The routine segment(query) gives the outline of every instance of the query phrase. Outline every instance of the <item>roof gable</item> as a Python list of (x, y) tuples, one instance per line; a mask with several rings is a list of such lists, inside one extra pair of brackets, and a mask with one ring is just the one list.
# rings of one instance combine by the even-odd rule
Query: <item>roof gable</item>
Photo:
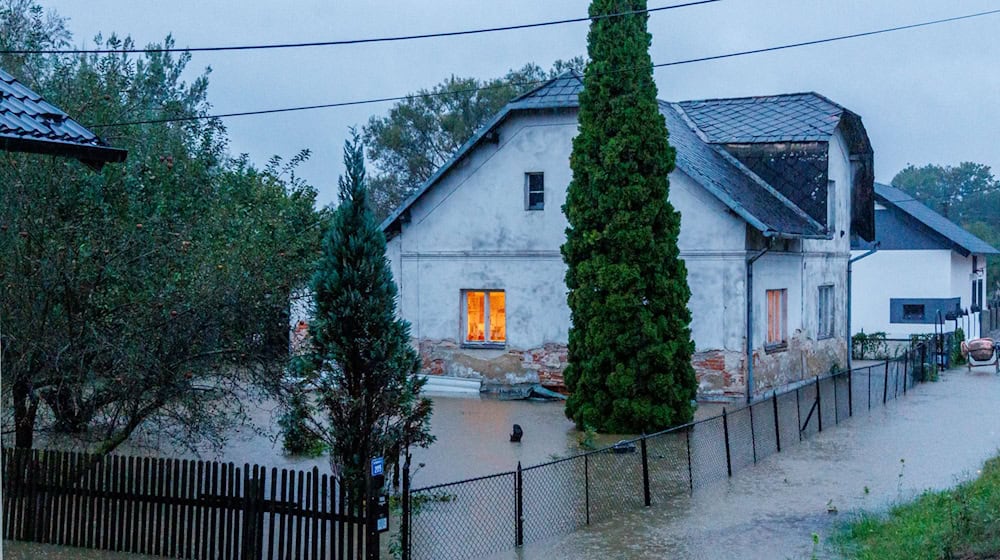
[[(726, 107), (727, 117), (715, 119), (722, 122), (743, 123), (736, 128), (748, 130), (752, 126), (765, 126), (768, 114), (780, 121), (769, 125), (767, 135), (757, 135), (762, 138), (780, 138), (784, 141), (793, 140), (786, 133), (796, 131), (796, 138), (827, 141), (834, 132), (842, 114), (850, 112), (814, 92), (739, 100), (707, 100), (675, 103), (660, 102), (660, 111), (666, 118), (671, 144), (676, 148), (678, 169), (689, 175), (750, 224), (768, 236), (827, 238), (828, 234), (823, 224), (740, 160), (715, 143), (687, 111), (686, 106), (694, 108), (702, 121), (707, 122), (713, 106)], [(403, 214), (454, 165), (483, 140), (513, 112), (579, 108), (579, 94), (583, 88), (582, 76), (572, 70), (567, 72), (514, 99), (462, 146), (451, 159), (447, 162), (382, 223), (382, 227), (387, 230), (394, 226)], [(769, 103), (777, 105), (763, 113), (750, 112), (746, 105), (765, 106)], [(716, 136), (721, 137), (723, 127), (717, 125)]]
[(92, 132), (78, 123), (61, 110), (21, 83), (4, 71), (0, 69), (0, 149), (7, 151), (18, 151), (58, 155), (77, 158), (89, 166), (99, 169), (104, 163), (125, 161), (126, 151), (112, 147)]

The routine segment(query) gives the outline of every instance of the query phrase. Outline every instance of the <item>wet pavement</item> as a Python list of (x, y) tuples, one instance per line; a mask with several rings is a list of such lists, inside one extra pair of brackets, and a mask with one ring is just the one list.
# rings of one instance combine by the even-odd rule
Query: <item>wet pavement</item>
[[(964, 369), (945, 373), (939, 383), (924, 384), (884, 408), (876, 407), (827, 430), (720, 481), (671, 499), (655, 498), (654, 505), (569, 534), (496, 556), (500, 559), (619, 558), (788, 558), (831, 557), (833, 552), (824, 541), (834, 528), (858, 509), (877, 510), (909, 498), (926, 488), (945, 488), (973, 475), (984, 459), (1000, 450), (1000, 378), (992, 374), (992, 368), (981, 368), (968, 375)], [(424, 486), (514, 469), (518, 461), (527, 466), (578, 452), (579, 434), (564, 416), (562, 402), (499, 401), (477, 398), (436, 397), (432, 428), (438, 440), (431, 448), (414, 451), (414, 486)], [(326, 458), (306, 459), (285, 457), (280, 451), (280, 443), (248, 430), (240, 430), (219, 457), (208, 454), (201, 458), (256, 463), (283, 468), (328, 468)], [(5, 559), (49, 558), (61, 560), (101, 558), (125, 559), (142, 557), (5, 542)], [(524, 427), (525, 437), (520, 445), (509, 444), (508, 435), (514, 422)], [(272, 426), (273, 411), (264, 406), (255, 420), (264, 427)], [(699, 418), (719, 412), (719, 405), (701, 406)], [(597, 444), (612, 444), (619, 436), (602, 436)], [(165, 450), (164, 455), (182, 456), (177, 450)], [(819, 535), (820, 546), (814, 547), (812, 533)], [(840, 513), (827, 513), (831, 505)]]

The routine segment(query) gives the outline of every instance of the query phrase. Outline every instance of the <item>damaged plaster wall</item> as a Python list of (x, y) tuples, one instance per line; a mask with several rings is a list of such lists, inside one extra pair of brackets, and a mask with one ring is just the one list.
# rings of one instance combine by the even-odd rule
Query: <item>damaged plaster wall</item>
[[(568, 163), (577, 126), (575, 111), (557, 112), (513, 116), (499, 127), (499, 143), (481, 143), (412, 206), (398, 233), (389, 240), (387, 253), (399, 290), (399, 314), (411, 323), (411, 335), (421, 354), (424, 371), (434, 374), (481, 378), (492, 383), (539, 383), (561, 388), (570, 316), (565, 297), (565, 266), (559, 253), (567, 223), (561, 209), (572, 173)], [(788, 252), (768, 253), (755, 264), (755, 385), (757, 390), (829, 371), (831, 364), (846, 365), (846, 266), (850, 236), (835, 234), (833, 254), (828, 241), (795, 242)], [(743, 394), (746, 388), (746, 223), (679, 169), (671, 174), (671, 202), (683, 217), (679, 242), (691, 289), (692, 335), (695, 345), (694, 363), (702, 396)], [(463, 345), (462, 290), (505, 290), (507, 341), (501, 348), (485, 348)], [(788, 344), (786, 350), (769, 354), (763, 349), (767, 326), (765, 289), (788, 288)], [(831, 142), (829, 178), (844, 186), (836, 189), (836, 231), (849, 228), (850, 164), (840, 138)], [(835, 285), (835, 337), (817, 341), (817, 288), (825, 284)], [(545, 173), (545, 210), (525, 211), (524, 173)]]

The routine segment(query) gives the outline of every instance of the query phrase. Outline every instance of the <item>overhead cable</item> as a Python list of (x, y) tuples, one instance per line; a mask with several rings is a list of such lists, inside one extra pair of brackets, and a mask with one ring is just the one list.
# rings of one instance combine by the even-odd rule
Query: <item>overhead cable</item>
[[(540, 85), (551, 80), (545, 79), (448, 91), (429, 92), (329, 103), (291, 107), (215, 114), (140, 120), (114, 123), (87, 125), (93, 128), (100, 128), (191, 121), (219, 118), (260, 115), (391, 102), (417, 98), (438, 97), (517, 86)], [(655, 69), (763, 53), (833, 42), (946, 23), (996, 14), (1000, 13), (1000, 9), (875, 30), (769, 47), (661, 63), (651, 65)], [(605, 74), (615, 74), (629, 71), (635, 68), (628, 67), (609, 71)]]
[(527, 29), (598, 20), (640, 14), (644, 14), (719, 2), (723, 0), (697, 0), (689, 2), (646, 9), (618, 12), (591, 17), (589, 16), (531, 23), (445, 32), (340, 40), (250, 45), (173, 48), (93, 49), (24, 49), (0, 50), (0, 54), (96, 54), (141, 53), (218, 52), (302, 48), (337, 46), (404, 41), (480, 34)]

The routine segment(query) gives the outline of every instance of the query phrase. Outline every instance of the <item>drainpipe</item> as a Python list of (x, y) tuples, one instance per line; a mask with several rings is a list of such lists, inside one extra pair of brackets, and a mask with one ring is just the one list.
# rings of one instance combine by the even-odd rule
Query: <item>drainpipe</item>
[(851, 324), (852, 326), (852, 269), (853, 263), (872, 255), (877, 252), (880, 246), (880, 241), (876, 241), (870, 250), (858, 256), (849, 259), (847, 269), (847, 307), (846, 311), (847, 317), (847, 335), (848, 343), (847, 366), (848, 373), (852, 370), (852, 360), (853, 342)]
[(752, 402), (754, 384), (753, 369), (753, 263), (768, 252), (772, 248), (773, 238), (768, 238), (768, 246), (746, 261), (746, 275), (747, 279), (746, 286), (746, 337), (747, 382), (746, 395), (746, 403)]

